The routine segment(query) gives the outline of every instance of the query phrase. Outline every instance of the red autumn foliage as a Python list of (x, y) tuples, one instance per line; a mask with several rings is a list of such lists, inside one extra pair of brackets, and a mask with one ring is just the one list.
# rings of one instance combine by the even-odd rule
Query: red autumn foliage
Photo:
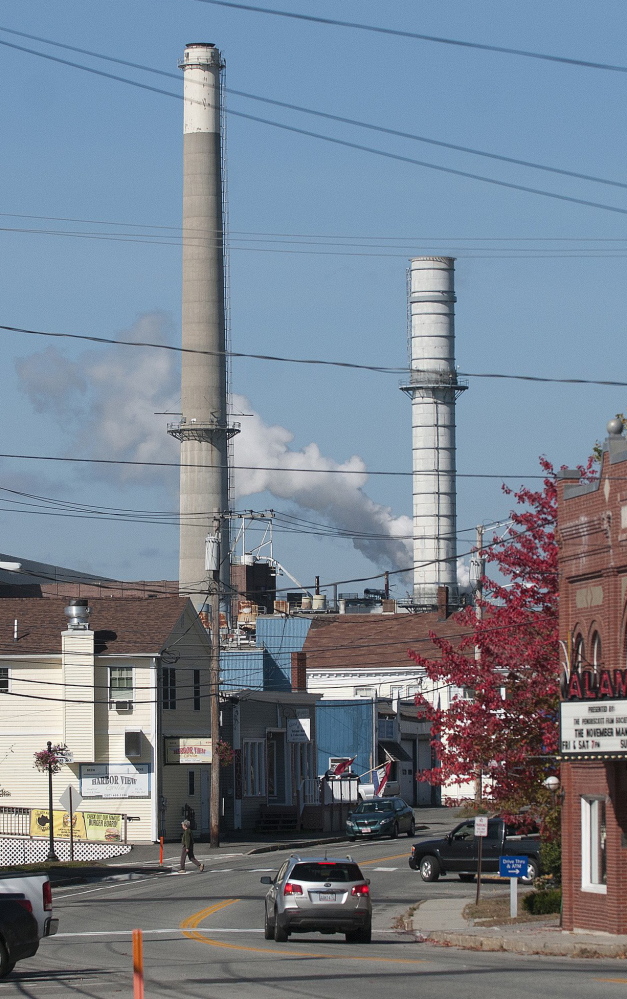
[(492, 806), (512, 813), (522, 805), (547, 799), (541, 780), (556, 768), (551, 756), (557, 752), (559, 683), (557, 547), (555, 533), (557, 492), (552, 465), (544, 458), (539, 460), (545, 476), (541, 490), (524, 487), (513, 494), (518, 506), (505, 533), (483, 552), (486, 560), (497, 567), (501, 581), (483, 577), (482, 620), (478, 620), (473, 606), (457, 614), (461, 633), (467, 627), (470, 632), (454, 645), (432, 633), (431, 638), (440, 655), (431, 659), (410, 651), (410, 657), (423, 669), (435, 689), (464, 688), (471, 696), (454, 698), (441, 709), (437, 693), (432, 704), (421, 698), (432, 726), (432, 740), (439, 766), (421, 773), (418, 779), (438, 785), (473, 782), (482, 774), (482, 795), (489, 798)]

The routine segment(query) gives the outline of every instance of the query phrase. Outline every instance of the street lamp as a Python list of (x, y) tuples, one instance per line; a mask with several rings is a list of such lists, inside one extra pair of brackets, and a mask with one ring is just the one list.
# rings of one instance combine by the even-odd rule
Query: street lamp
[(54, 846), (53, 805), (52, 758), (53, 758), (51, 741), (47, 741), (48, 761), (48, 775), (49, 809), (49, 848), (46, 860), (49, 862), (58, 862), (58, 858), (55, 853)]

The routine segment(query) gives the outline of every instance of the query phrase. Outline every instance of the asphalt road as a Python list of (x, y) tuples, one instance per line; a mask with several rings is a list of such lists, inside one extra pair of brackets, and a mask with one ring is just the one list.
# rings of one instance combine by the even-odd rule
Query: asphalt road
[[(626, 962), (524, 957), (510, 954), (479, 954), (419, 944), (393, 930), (393, 919), (421, 898), (449, 895), (472, 898), (476, 888), (451, 877), (427, 885), (407, 867), (408, 839), (350, 845), (350, 851), (371, 879), (374, 909), (374, 928), (372, 945), (347, 944), (343, 936), (297, 935), (284, 945), (263, 940), (263, 888), (260, 877), (278, 867), (285, 852), (249, 856), (221, 851), (216, 856), (197, 851), (207, 864), (206, 872), (181, 875), (160, 875), (114, 884), (71, 887), (55, 892), (55, 910), (61, 921), (58, 936), (43, 941), (37, 956), (18, 965), (10, 977), (0, 981), (0, 996), (36, 999), (75, 997), (101, 999), (114, 995), (133, 996), (131, 930), (138, 927), (144, 930), (145, 999), (189, 997), (208, 999), (368, 999), (413, 996), (418, 988), (427, 999), (498, 999), (526, 999), (529, 994), (559, 999), (619, 997), (624, 991), (627, 980)], [(503, 885), (485, 885), (484, 892), (503, 892)], [(329, 847), (329, 856), (347, 852)]]

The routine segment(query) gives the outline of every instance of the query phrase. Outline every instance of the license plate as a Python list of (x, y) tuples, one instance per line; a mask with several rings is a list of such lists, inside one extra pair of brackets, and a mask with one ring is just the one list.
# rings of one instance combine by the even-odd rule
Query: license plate
[(336, 892), (325, 892), (327, 893), (320, 892), (318, 895), (318, 900), (321, 902), (336, 902)]
[(362, 829), (363, 832), (369, 833), (372, 831), (371, 827), (365, 826), (363, 826)]

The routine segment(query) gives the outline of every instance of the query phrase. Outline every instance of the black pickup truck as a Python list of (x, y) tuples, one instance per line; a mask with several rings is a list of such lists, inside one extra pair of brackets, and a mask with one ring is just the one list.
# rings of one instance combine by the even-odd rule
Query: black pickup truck
[[(410, 869), (419, 870), (423, 881), (431, 882), (448, 873), (457, 873), (461, 881), (472, 881), (477, 873), (478, 861), (478, 841), (474, 833), (474, 819), (461, 823), (442, 839), (418, 841), (413, 845), (409, 860)], [(529, 857), (526, 877), (521, 879), (524, 884), (531, 884), (540, 872), (540, 833), (521, 833), (516, 825), (508, 824), (501, 818), (493, 818), (488, 821), (488, 835), (482, 839), (482, 872), (499, 872), (499, 856), (523, 855)]]

